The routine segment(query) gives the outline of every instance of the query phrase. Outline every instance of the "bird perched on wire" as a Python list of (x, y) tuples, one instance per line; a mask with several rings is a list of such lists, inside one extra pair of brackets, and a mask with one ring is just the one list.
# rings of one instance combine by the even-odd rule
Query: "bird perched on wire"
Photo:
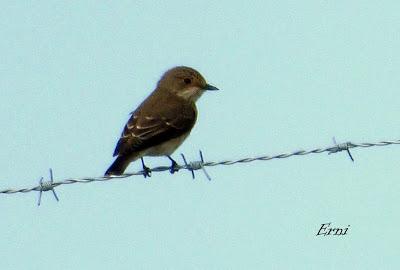
[(165, 156), (169, 158), (172, 163), (170, 169), (171, 174), (178, 170), (178, 166), (171, 155), (182, 143), (187, 137), (195, 124), (197, 116), (197, 109), (195, 103), (204, 92), (208, 90), (218, 90), (218, 88), (207, 83), (201, 74), (193, 68), (183, 66), (179, 66), (166, 71), (159, 81), (156, 88), (139, 106), (132, 114), (126, 125), (116, 146), (113, 156), (117, 157), (105, 173), (106, 176), (123, 174), (128, 165), (132, 162), (140, 158), (142, 162), (143, 169), (145, 177), (150, 176), (150, 169), (144, 165), (143, 156)]

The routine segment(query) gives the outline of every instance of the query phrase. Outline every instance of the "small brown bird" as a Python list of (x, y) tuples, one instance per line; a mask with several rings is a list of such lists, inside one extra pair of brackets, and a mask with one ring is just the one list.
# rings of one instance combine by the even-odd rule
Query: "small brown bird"
[(160, 79), (155, 90), (150, 94), (132, 114), (125, 127), (115, 149), (114, 154), (117, 158), (104, 174), (107, 175), (122, 175), (129, 163), (141, 158), (145, 177), (150, 175), (150, 169), (144, 165), (143, 156), (167, 156), (172, 163), (170, 170), (171, 174), (178, 170), (176, 162), (171, 158), (171, 154), (177, 149), (188, 136), (196, 121), (197, 115), (197, 110), (195, 103), (202, 94), (207, 90), (219, 90), (214, 86), (207, 84), (204, 78), (199, 72), (192, 68), (183, 66), (179, 66), (168, 70)]

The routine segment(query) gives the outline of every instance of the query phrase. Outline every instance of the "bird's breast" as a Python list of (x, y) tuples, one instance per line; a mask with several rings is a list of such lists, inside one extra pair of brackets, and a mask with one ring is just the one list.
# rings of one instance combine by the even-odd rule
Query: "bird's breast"
[(190, 131), (178, 137), (174, 138), (155, 146), (151, 147), (145, 151), (145, 152), (144, 156), (160, 156), (171, 155), (183, 142), (188, 136), (190, 133)]

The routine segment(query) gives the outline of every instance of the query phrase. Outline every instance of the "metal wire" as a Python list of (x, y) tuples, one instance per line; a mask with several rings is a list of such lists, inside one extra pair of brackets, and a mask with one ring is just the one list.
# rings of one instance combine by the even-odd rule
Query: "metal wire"
[[(208, 166), (231, 165), (242, 163), (247, 163), (257, 161), (264, 161), (287, 158), (295, 156), (303, 156), (311, 154), (317, 154), (327, 152), (330, 154), (337, 153), (343, 151), (347, 151), (352, 160), (352, 157), (349, 150), (353, 148), (365, 148), (369, 147), (393, 145), (400, 144), (400, 140), (387, 140), (374, 143), (353, 143), (349, 142), (340, 144), (324, 148), (317, 148), (310, 150), (301, 150), (288, 153), (284, 153), (271, 156), (267, 155), (256, 157), (249, 157), (233, 160), (225, 160), (217, 162), (204, 162), (204, 160), (187, 163), (186, 161), (184, 165), (177, 165), (177, 169), (185, 169), (190, 171), (193, 173), (194, 170), (203, 169)], [(133, 176), (139, 175), (143, 176), (145, 172), (143, 170), (135, 172), (129, 173), (119, 176), (105, 176), (95, 177), (75, 178), (71, 178), (59, 181), (42, 183), (37, 186), (29, 188), (13, 189), (12, 188), (8, 189), (0, 190), (0, 194), (6, 194), (25, 193), (33, 191), (43, 191), (54, 190), (54, 188), (58, 186), (79, 183), (86, 183), (110, 181), (116, 179), (122, 179)], [(160, 166), (149, 169), (152, 172), (158, 172), (169, 171), (171, 167), (164, 166)], [(42, 188), (46, 184), (46, 189)], [(209, 178), (206, 173), (207, 178)]]

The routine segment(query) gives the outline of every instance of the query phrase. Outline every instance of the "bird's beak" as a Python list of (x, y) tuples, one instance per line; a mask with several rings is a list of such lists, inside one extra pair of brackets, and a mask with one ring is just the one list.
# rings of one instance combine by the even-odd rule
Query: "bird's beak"
[(210, 91), (220, 90), (218, 88), (209, 84), (205, 84), (207, 85), (202, 89), (207, 90), (212, 90)]

